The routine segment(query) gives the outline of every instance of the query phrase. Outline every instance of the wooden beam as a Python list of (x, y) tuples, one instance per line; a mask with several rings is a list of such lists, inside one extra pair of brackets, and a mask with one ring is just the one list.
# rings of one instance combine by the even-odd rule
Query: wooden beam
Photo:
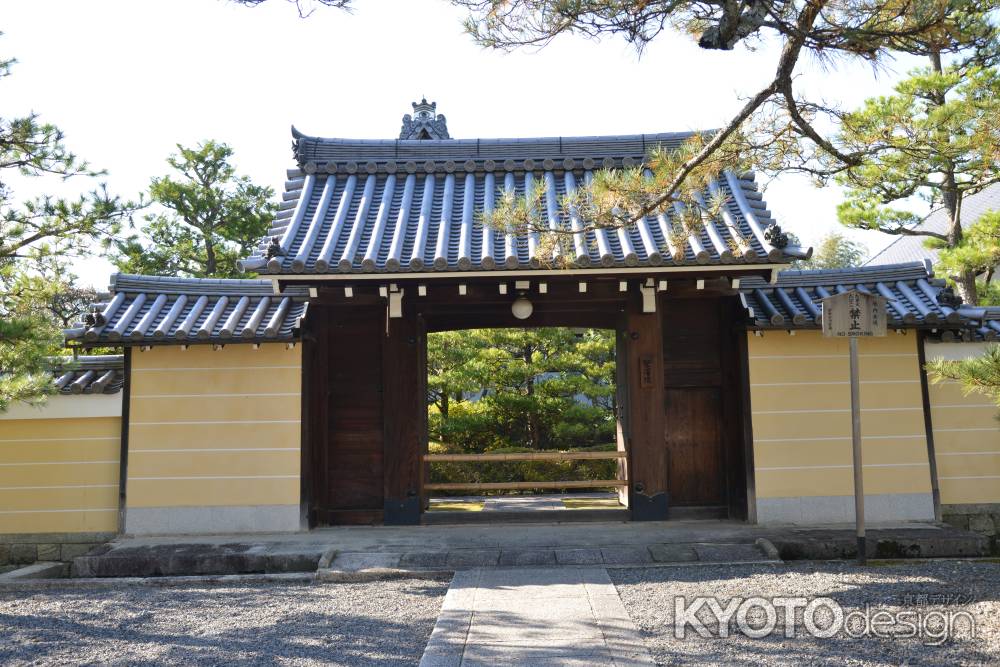
[(548, 461), (557, 460), (598, 460), (623, 459), (627, 456), (625, 451), (608, 451), (604, 452), (542, 452), (520, 453), (472, 454), (428, 454), (423, 456), (423, 460), (427, 462), (475, 462), (498, 461), (530, 461), (543, 460)]
[(382, 375), (384, 496), (383, 517), (385, 523), (399, 525), (418, 524), (420, 519), (421, 462), (424, 419), (426, 412), (426, 371), (421, 358), (426, 350), (422, 322), (416, 314), (411, 300), (404, 309), (401, 317), (390, 319), (382, 343)]
[(605, 488), (626, 486), (629, 482), (617, 480), (558, 481), (518, 482), (484, 483), (445, 483), (427, 484), (423, 487), (428, 490), (470, 490), (474, 491), (503, 490), (557, 489), (568, 488), (580, 489), (585, 488)]
[(666, 453), (664, 443), (664, 376), (661, 313), (644, 313), (637, 297), (630, 303), (625, 318), (625, 360), (626, 392), (624, 409), (627, 413), (625, 436), (629, 446), (631, 491), (629, 495), (629, 506), (633, 520), (665, 520), (668, 506), (668, 485)]

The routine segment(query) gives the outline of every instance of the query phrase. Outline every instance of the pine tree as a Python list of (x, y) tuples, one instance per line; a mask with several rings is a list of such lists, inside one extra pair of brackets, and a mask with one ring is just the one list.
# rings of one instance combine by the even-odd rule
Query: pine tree
[(116, 243), (113, 261), (122, 272), (156, 275), (199, 277), (243, 277), (236, 263), (248, 255), (268, 230), (276, 210), (273, 188), (256, 185), (247, 177), (238, 175), (231, 161), (233, 150), (224, 143), (206, 141), (193, 148), (178, 145), (178, 152), (166, 160), (176, 173), (153, 179), (149, 191), (150, 200), (162, 210), (146, 216), (141, 236), (136, 234)]

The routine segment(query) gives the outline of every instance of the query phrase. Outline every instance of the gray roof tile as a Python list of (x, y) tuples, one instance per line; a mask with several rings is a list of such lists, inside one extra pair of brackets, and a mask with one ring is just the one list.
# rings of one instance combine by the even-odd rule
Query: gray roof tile
[(124, 381), (124, 366), (123, 355), (91, 355), (78, 357), (52, 358), (50, 368), (60, 395), (113, 394), (117, 393), (122, 389)]
[(206, 343), (288, 341), (298, 338), (298, 324), (307, 307), (308, 288), (292, 286), (275, 295), (271, 280), (205, 279), (174, 278), (117, 274), (112, 277), (111, 297), (107, 304), (101, 304), (84, 325), (66, 331), (66, 340), (90, 345), (109, 344), (120, 345), (178, 343)]
[[(567, 230), (582, 229), (583, 221), (560, 210), (558, 199), (590, 178), (596, 169), (639, 166), (654, 145), (679, 146), (691, 133), (567, 138), (445, 140), (359, 140), (311, 138), (295, 132), (299, 170), (289, 170), (283, 204), (268, 235), (243, 266), (273, 274), (377, 273), (545, 268), (548, 263), (537, 257), (538, 233), (518, 238), (482, 226), (481, 217), (505, 190), (523, 196), (536, 181), (546, 184), (547, 199), (540, 214), (549, 218), (551, 226)], [(621, 267), (696, 264), (742, 264), (789, 261), (789, 254), (772, 246), (764, 232), (774, 222), (756, 187), (752, 173), (740, 176), (727, 172), (703, 194), (706, 199), (716, 192), (728, 198), (722, 214), (676, 248), (667, 242), (677, 217), (670, 214), (651, 216), (629, 229), (587, 231), (564, 239), (577, 266)]]
[(943, 281), (935, 279), (925, 262), (831, 270), (783, 271), (774, 285), (756, 277), (741, 280), (741, 293), (752, 314), (752, 327), (760, 329), (820, 328), (821, 299), (834, 294), (856, 289), (886, 296), (889, 324), (896, 328), (923, 328), (967, 330), (972, 326), (963, 308), (958, 306)]

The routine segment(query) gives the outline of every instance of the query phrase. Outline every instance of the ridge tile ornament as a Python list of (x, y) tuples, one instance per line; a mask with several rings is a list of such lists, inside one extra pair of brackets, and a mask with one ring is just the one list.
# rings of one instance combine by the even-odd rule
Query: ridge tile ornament
[(887, 298), (855, 289), (830, 296), (822, 300), (822, 334), (827, 337), (881, 337), (887, 334), (886, 311)]
[(403, 116), (399, 139), (408, 140), (446, 140), (450, 138), (447, 128), (445, 115), (436, 114), (436, 102), (427, 102), (426, 98), (422, 98), (420, 102), (412, 102), (413, 115), (407, 114)]

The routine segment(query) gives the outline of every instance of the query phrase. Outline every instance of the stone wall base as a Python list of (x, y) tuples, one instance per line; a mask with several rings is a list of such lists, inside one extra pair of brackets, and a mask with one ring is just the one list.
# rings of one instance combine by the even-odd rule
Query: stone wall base
[(86, 554), (96, 547), (104, 544), (115, 538), (114, 533), (27, 533), (23, 534), (0, 534), (0, 567), (28, 565), (39, 561), (71, 563), (73, 559)]
[(943, 521), (953, 526), (966, 530), (984, 535), (990, 538), (993, 553), (1000, 553), (1000, 503), (986, 503), (984, 504), (942, 504), (941, 509)]
[[(852, 523), (855, 519), (854, 496), (803, 496), (797, 497), (757, 498), (757, 515), (759, 524), (783, 524), (810, 525), (840, 523)], [(865, 496), (865, 519), (870, 522), (922, 521), (934, 521), (933, 499), (930, 493), (908, 494), (874, 494)]]
[(300, 505), (226, 506), (202, 506), (131, 508), (127, 509), (125, 532), (130, 535), (213, 534), (241, 533), (294, 532), (301, 530)]

